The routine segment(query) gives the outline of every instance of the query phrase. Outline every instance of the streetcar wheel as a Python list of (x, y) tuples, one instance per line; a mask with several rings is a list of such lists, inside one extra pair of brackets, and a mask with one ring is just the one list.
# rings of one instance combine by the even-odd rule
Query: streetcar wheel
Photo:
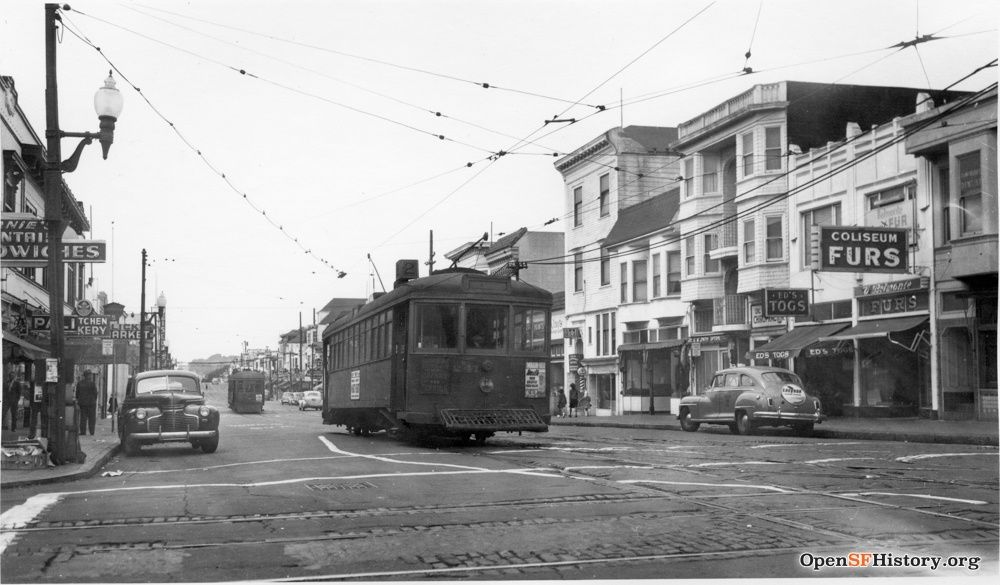
[(694, 432), (698, 430), (701, 424), (692, 420), (691, 414), (689, 410), (684, 410), (681, 415), (680, 423), (683, 430), (687, 432)]
[(754, 425), (748, 413), (742, 411), (737, 414), (737, 420), (736, 424), (739, 432), (739, 434), (748, 435), (754, 434)]
[(479, 432), (474, 435), (477, 446), (482, 446), (485, 444), (486, 440), (492, 434), (490, 433), (483, 432)]
[(351, 431), (355, 436), (361, 436), (362, 432), (362, 431), (361, 427), (353, 427), (352, 426)]

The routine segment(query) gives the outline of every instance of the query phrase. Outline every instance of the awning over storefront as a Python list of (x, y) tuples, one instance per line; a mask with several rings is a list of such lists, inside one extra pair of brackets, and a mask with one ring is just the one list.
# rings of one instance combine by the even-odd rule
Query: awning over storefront
[(649, 350), (656, 349), (664, 349), (682, 346), (684, 340), (667, 340), (663, 341), (644, 343), (633, 343), (618, 345), (619, 352), (624, 351)]
[(17, 359), (19, 358), (31, 360), (42, 359), (49, 357), (50, 353), (47, 349), (42, 348), (28, 342), (14, 335), (4, 331), (3, 334), (3, 359)]
[(771, 341), (764, 345), (748, 351), (745, 357), (749, 359), (758, 360), (785, 359), (798, 357), (805, 348), (818, 342), (820, 338), (833, 335), (848, 327), (848, 323), (834, 323), (830, 324), (810, 325), (797, 326), (789, 332)]
[(928, 316), (913, 316), (909, 317), (878, 319), (860, 322), (855, 326), (833, 335), (824, 337), (820, 341), (831, 340), (836, 341), (857, 339), (886, 337), (892, 333), (910, 330), (925, 324), (928, 320)]

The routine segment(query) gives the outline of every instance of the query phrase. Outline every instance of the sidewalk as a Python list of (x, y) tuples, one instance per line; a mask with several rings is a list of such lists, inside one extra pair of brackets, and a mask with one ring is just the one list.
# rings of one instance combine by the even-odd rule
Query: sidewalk
[[(824, 438), (897, 441), (906, 442), (988, 445), (997, 446), (1000, 427), (997, 421), (947, 421), (916, 418), (862, 418), (832, 417), (821, 424), (816, 425), (813, 437)], [(636, 414), (616, 416), (563, 417), (552, 418), (551, 424), (555, 426), (565, 425), (628, 428), (644, 428), (660, 430), (682, 431), (677, 418), (671, 414)], [(792, 432), (781, 427), (764, 427), (759, 432), (764, 436), (770, 433), (785, 434)], [(728, 433), (728, 429), (722, 425), (702, 425), (702, 430), (711, 429)]]
[[(119, 442), (116, 432), (112, 432), (112, 420), (110, 416), (103, 419), (97, 418), (94, 435), (79, 436), (80, 449), (86, 454), (85, 463), (68, 463), (63, 465), (37, 469), (0, 469), (0, 489), (75, 480), (89, 477), (96, 473), (108, 460), (118, 452)], [(28, 430), (19, 426), (14, 433), (5, 429), (1, 432), (3, 443), (27, 438)]]

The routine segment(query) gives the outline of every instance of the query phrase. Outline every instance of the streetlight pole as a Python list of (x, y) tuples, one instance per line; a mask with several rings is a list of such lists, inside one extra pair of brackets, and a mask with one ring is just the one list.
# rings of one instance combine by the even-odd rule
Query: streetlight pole
[(144, 247), (141, 252), (142, 263), (141, 274), (141, 289), (140, 312), (139, 337), (140, 338), (139, 351), (139, 362), (137, 372), (145, 371), (145, 367), (146, 353), (145, 348), (146, 314), (145, 310), (146, 304), (145, 288), (146, 276), (147, 253)]
[[(46, 87), (45, 94), (46, 118), (46, 149), (43, 176), (43, 191), (45, 198), (45, 217), (48, 227), (48, 247), (47, 280), (50, 320), (51, 354), (58, 362), (56, 380), (47, 384), (53, 410), (50, 414), (49, 446), (53, 463), (59, 465), (66, 462), (68, 451), (66, 428), (66, 407), (67, 381), (73, 377), (69, 363), (64, 360), (65, 347), (63, 326), (64, 308), (64, 286), (62, 236), (65, 223), (62, 212), (63, 184), (62, 173), (75, 171), (83, 147), (96, 138), (101, 142), (105, 160), (113, 138), (114, 124), (121, 111), (122, 99), (110, 76), (95, 97), (95, 106), (100, 122), (100, 133), (63, 132), (59, 126), (57, 68), (57, 27), (59, 4), (47, 3), (45, 7), (45, 20)], [(61, 142), (62, 137), (77, 137), (83, 139), (68, 161), (62, 161)]]

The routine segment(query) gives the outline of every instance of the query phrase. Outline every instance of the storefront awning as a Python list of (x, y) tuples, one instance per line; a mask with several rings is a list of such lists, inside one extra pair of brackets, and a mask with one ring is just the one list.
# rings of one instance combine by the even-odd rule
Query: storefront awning
[(49, 357), (50, 353), (47, 349), (42, 348), (28, 342), (14, 335), (4, 331), (2, 336), (4, 345), (3, 352), (4, 359), (14, 359), (20, 357), (32, 360), (43, 359)]
[(855, 326), (830, 336), (826, 337), (820, 340), (831, 340), (836, 341), (869, 338), (885, 337), (892, 333), (910, 330), (925, 324), (928, 320), (928, 316), (913, 316), (909, 317), (878, 319), (860, 322)]
[(830, 323), (832, 324), (809, 325), (797, 326), (789, 332), (761, 346), (747, 352), (745, 358), (756, 360), (785, 359), (798, 357), (805, 348), (818, 342), (821, 338), (833, 335), (848, 327), (848, 323)]
[(623, 344), (618, 346), (619, 351), (627, 351), (646, 350), (672, 348), (681, 346), (683, 344), (683, 340), (667, 340), (665, 341), (643, 343), (635, 343)]

